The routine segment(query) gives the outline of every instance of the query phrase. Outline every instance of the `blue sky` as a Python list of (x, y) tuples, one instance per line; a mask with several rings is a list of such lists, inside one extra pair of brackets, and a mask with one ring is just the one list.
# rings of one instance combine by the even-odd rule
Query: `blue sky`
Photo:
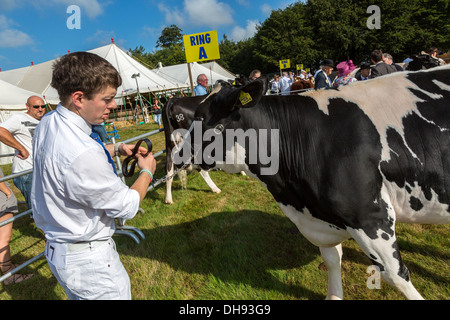
[[(4, 71), (40, 63), (59, 57), (69, 52), (90, 50), (111, 43), (111, 38), (114, 38), (115, 43), (127, 50), (141, 45), (149, 52), (155, 50), (156, 42), (164, 27), (175, 24), (187, 34), (216, 30), (220, 41), (225, 33), (229, 39), (238, 41), (253, 36), (257, 25), (269, 17), (272, 10), (281, 9), (297, 1), (291, 0), (135, 0), (124, 1), (111, 0), (0, 0), (0, 69)], [(73, 20), (76, 13), (68, 9), (73, 4), (80, 9), (79, 29), (68, 29), (67, 22), (74, 24), (78, 20)]]

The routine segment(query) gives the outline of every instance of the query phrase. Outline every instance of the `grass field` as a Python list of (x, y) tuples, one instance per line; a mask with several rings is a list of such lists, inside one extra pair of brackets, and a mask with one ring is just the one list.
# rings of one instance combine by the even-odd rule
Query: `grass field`
[[(187, 190), (182, 190), (177, 177), (173, 186), (174, 205), (164, 205), (165, 189), (164, 185), (148, 193), (141, 206), (144, 211), (126, 224), (140, 228), (147, 238), (138, 245), (131, 238), (124, 236), (114, 236), (123, 263), (130, 276), (133, 300), (176, 300), (180, 299), (205, 300), (239, 299), (270, 300), (320, 300), (325, 298), (327, 290), (327, 274), (318, 250), (297, 232), (294, 226), (283, 214), (266, 189), (257, 181), (245, 176), (227, 174), (221, 171), (213, 171), (210, 176), (222, 191), (219, 195), (210, 192), (206, 184), (196, 172), (189, 175)], [(412, 280), (419, 292), (427, 299), (446, 300), (450, 299), (450, 284), (449, 269), (450, 253), (449, 226), (410, 225), (398, 224), (397, 233), (403, 259), (410, 271)], [(403, 296), (383, 281), (380, 289), (368, 289), (366, 283), (369, 274), (365, 271), (371, 263), (352, 239), (343, 243), (344, 252), (342, 272), (343, 276), (344, 298), (356, 300), (364, 299), (403, 300)], [(8, 286), (0, 285), (0, 300), (33, 299), (63, 300), (67, 296), (50, 272), (45, 259), (40, 259), (21, 272), (34, 273), (34, 277), (26, 282)], [(11, 244), (14, 263), (21, 263), (42, 252), (45, 244), (43, 235), (34, 225), (32, 219), (24, 218), (14, 223), (14, 232)], [(118, 130), (122, 140), (156, 129), (155, 125), (144, 124)], [(164, 136), (160, 133), (151, 137), (155, 152), (164, 149)], [(157, 178), (164, 176), (164, 158), (158, 160)], [(5, 174), (10, 174), (10, 166), (1, 166)], [(23, 198), (15, 188), (19, 200)]]

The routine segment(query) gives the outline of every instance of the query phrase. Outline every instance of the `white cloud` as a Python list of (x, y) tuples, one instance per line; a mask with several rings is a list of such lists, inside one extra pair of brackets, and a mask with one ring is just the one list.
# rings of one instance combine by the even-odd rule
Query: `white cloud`
[(239, 41), (247, 39), (252, 37), (257, 32), (256, 28), (259, 23), (257, 20), (247, 20), (247, 24), (245, 28), (243, 28), (238, 26), (234, 27), (231, 33), (230, 38), (235, 41)]
[(183, 8), (179, 9), (178, 7), (170, 7), (170, 8), (163, 4), (159, 4), (158, 8), (165, 16), (165, 20), (167, 24), (174, 24), (182, 28), (189, 25), (204, 26), (215, 28), (226, 25), (230, 25), (234, 23), (233, 15), (233, 10), (229, 5), (224, 2), (221, 2), (217, 0), (184, 0), (183, 4)]
[(250, 4), (248, 0), (237, 0), (238, 4), (240, 4), (240, 5), (248, 7)]
[(0, 47), (8, 48), (17, 47), (28, 45), (34, 43), (31, 37), (27, 34), (15, 28), (16, 24), (5, 16), (0, 14)]
[(158, 4), (158, 9), (165, 14), (165, 21), (169, 24), (174, 24), (178, 26), (184, 26), (186, 18), (180, 10), (176, 7), (168, 7), (164, 4)]
[(184, 0), (185, 9), (188, 14), (190, 22), (197, 25), (203, 26), (215, 27), (225, 25), (229, 25), (235, 22), (232, 17), (233, 9), (227, 4), (223, 2), (219, 2), (216, 0)]
[(261, 5), (260, 10), (261, 8), (261, 12), (265, 15), (269, 16), (271, 14), (272, 10), (271, 6), (270, 5), (265, 3), (266, 4)]
[(0, 47), (18, 47), (31, 44), (33, 43), (33, 41), (30, 36), (23, 32), (18, 30), (12, 29), (8, 29), (0, 31)]

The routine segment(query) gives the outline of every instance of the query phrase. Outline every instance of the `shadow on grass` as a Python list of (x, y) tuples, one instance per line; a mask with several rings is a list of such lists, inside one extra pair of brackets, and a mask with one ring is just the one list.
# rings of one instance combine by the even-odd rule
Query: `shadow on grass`
[(249, 211), (245, 210), (234, 212), (215, 212), (206, 217), (189, 222), (143, 230), (146, 238), (140, 245), (136, 246), (127, 241), (118, 241), (119, 252), (137, 257), (151, 259), (169, 264), (173, 269), (195, 274), (211, 275), (225, 283), (244, 284), (252, 287), (273, 290), (300, 299), (324, 299), (326, 293), (318, 293), (302, 285), (302, 279), (297, 279), (288, 284), (270, 273), (279, 270), (284, 270), (301, 267), (309, 263), (318, 256), (319, 250), (300, 235), (291, 233), (292, 225), (286, 218), (258, 211)]

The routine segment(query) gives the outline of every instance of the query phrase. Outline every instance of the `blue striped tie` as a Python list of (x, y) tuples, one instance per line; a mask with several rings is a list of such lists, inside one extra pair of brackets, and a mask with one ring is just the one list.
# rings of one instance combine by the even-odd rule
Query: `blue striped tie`
[(105, 147), (98, 134), (94, 132), (93, 131), (90, 135), (91, 138), (93, 139), (102, 146), (108, 159), (108, 161), (111, 165), (113, 169), (115, 174), (117, 175), (117, 172), (115, 164), (109, 152)]

